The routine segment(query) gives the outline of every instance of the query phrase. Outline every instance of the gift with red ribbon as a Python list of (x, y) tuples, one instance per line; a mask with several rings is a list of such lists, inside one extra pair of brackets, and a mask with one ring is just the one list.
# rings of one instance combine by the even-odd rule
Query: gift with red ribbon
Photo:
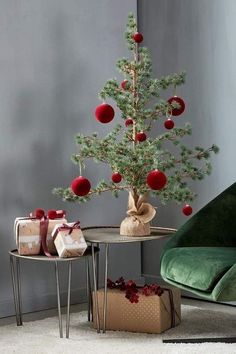
[(59, 256), (64, 258), (82, 256), (87, 248), (87, 245), (82, 232), (80, 228), (80, 222), (78, 221), (73, 223), (65, 223), (55, 226), (52, 232), (53, 240)]
[(20, 255), (34, 255), (43, 254), (49, 257), (57, 253), (53, 240), (51, 233), (54, 228), (57, 224), (66, 223), (65, 212), (64, 210), (50, 210), (46, 213), (43, 209), (36, 208), (34, 212), (30, 213), (30, 215), (26, 217), (20, 217), (16, 218), (14, 225), (14, 229), (18, 251)]
[[(139, 286), (132, 280), (125, 282), (122, 277), (114, 282), (108, 278), (107, 287), (108, 287), (107, 296), (107, 306), (106, 329), (109, 330), (116, 330), (146, 333), (161, 333), (170, 328), (177, 326), (181, 320), (181, 294), (180, 289), (172, 286), (161, 286), (158, 284), (146, 284), (143, 286)], [(99, 315), (101, 323), (103, 323), (103, 313), (104, 290), (99, 288), (97, 295)], [(93, 318), (96, 319), (96, 311), (95, 300), (93, 303)], [(97, 324), (94, 320), (94, 327), (96, 328)]]

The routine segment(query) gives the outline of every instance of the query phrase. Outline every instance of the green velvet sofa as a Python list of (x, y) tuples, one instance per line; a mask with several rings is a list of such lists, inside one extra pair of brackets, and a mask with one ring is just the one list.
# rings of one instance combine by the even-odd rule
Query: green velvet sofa
[(186, 222), (171, 238), (166, 245), (161, 256), (161, 275), (165, 281), (183, 289), (187, 290), (207, 300), (220, 301), (236, 301), (236, 182), (204, 207)]

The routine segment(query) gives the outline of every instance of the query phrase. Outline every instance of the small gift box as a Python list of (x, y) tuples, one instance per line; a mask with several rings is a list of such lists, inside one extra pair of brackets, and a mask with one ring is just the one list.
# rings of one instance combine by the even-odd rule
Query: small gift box
[(15, 219), (14, 230), (19, 255), (38, 255), (43, 251), (46, 255), (57, 254), (56, 250), (51, 233), (55, 226), (60, 223), (66, 223), (67, 221), (65, 218), (65, 211), (59, 210), (50, 210), (47, 214), (41, 209), (37, 209), (27, 217), (19, 217)]
[(62, 258), (81, 256), (83, 255), (87, 247), (87, 245), (81, 230), (80, 227), (80, 222), (76, 222), (74, 223), (69, 223), (65, 224), (57, 225), (52, 232), (52, 234), (54, 241), (59, 257), (64, 257)]
[[(149, 286), (137, 287), (135, 283), (131, 281), (126, 283), (118, 280), (117, 282), (108, 284), (107, 302), (106, 330), (115, 330), (135, 332), (146, 333), (161, 333), (179, 324), (181, 320), (181, 294), (179, 289), (169, 286), (161, 287), (155, 284)], [(102, 289), (98, 291), (98, 305), (101, 324), (103, 324), (103, 312), (104, 290)], [(96, 320), (95, 301), (93, 301), (94, 327), (97, 328)], [(115, 286), (110, 286), (111, 284), (115, 284)]]

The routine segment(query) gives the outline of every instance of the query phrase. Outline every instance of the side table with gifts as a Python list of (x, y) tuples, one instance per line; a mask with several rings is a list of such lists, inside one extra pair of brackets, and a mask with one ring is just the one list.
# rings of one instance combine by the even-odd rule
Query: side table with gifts
[[(106, 242), (106, 252), (108, 248), (108, 243), (116, 243), (121, 236), (117, 236), (117, 227), (89, 227), (81, 230), (79, 221), (67, 223), (65, 210), (51, 210), (46, 213), (41, 209), (36, 209), (29, 217), (16, 218), (14, 225), (17, 249), (10, 252), (10, 259), (15, 306), (17, 325), (22, 325), (21, 293), (19, 260), (44, 261), (55, 264), (55, 269), (60, 337), (63, 337), (60, 294), (59, 263), (68, 263), (68, 283), (66, 329), (66, 337), (69, 338), (71, 281), (72, 271), (72, 262), (81, 259), (86, 258), (88, 314), (88, 321), (90, 321), (90, 312), (92, 311), (93, 324), (99, 334), (103, 324), (103, 332), (110, 330), (151, 333), (161, 333), (179, 324), (181, 320), (180, 301), (180, 290), (173, 287), (162, 287), (156, 284), (139, 286), (132, 280), (125, 282), (122, 277), (114, 282), (107, 278), (107, 268), (106, 266), (105, 289), (97, 290), (98, 278), (97, 279), (98, 254), (99, 250), (97, 246), (100, 242)], [(152, 235), (144, 238), (147, 240), (159, 239), (170, 234), (174, 230), (162, 228), (153, 228)], [(122, 235), (122, 243), (145, 241), (141, 238), (127, 238)], [(90, 279), (89, 257), (92, 261), (93, 289), (93, 297)], [(108, 252), (106, 253), (106, 265)], [(92, 245), (87, 246), (87, 242)]]
[[(14, 225), (14, 231), (16, 240), (17, 250), (9, 251), (15, 308), (17, 326), (22, 325), (22, 308), (20, 272), (20, 261), (32, 261), (53, 263), (55, 266), (55, 271), (59, 325), (59, 329), (60, 337), (63, 337), (63, 332), (61, 310), (60, 287), (59, 264), (68, 264), (68, 281), (67, 304), (66, 329), (66, 337), (69, 338), (70, 308), (71, 285), (72, 269), (72, 262), (84, 259), (86, 260), (87, 285), (88, 311), (88, 318), (90, 321), (90, 309), (91, 289), (89, 263), (89, 259), (93, 259), (95, 263), (95, 257), (99, 250), (95, 248), (88, 247), (80, 227), (80, 221), (69, 223), (65, 217), (66, 213), (62, 210), (50, 210), (46, 213), (43, 209), (37, 209), (28, 216), (16, 218)], [(95, 273), (92, 281), (96, 282)]]

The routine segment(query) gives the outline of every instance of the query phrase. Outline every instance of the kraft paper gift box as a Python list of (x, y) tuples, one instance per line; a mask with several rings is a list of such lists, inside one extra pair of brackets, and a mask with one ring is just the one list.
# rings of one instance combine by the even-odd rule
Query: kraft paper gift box
[[(139, 303), (131, 303), (125, 296), (125, 292), (118, 289), (108, 289), (107, 296), (107, 306), (106, 329), (109, 330), (115, 330), (145, 333), (161, 333), (179, 324), (181, 320), (181, 294), (180, 290), (174, 287), (165, 286), (163, 289), (164, 291), (160, 297), (155, 294), (147, 296), (139, 294)], [(98, 291), (98, 302), (100, 321), (100, 329), (103, 325), (103, 312), (104, 290), (102, 289)], [(93, 302), (93, 315), (94, 327), (97, 327), (96, 321), (95, 300)], [(170, 300), (172, 296), (173, 301)]]
[[(15, 219), (14, 229), (18, 251), (19, 255), (36, 255), (40, 254), (41, 248), (40, 223), (40, 219), (33, 218), (29, 217), (19, 217)], [(64, 218), (49, 219), (47, 232), (47, 237), (46, 242), (49, 253), (53, 254), (57, 254), (52, 235), (52, 231), (57, 224), (65, 223), (68, 221)]]
[(59, 257), (65, 258), (70, 257), (82, 256), (87, 248), (87, 244), (85, 240), (82, 232), (79, 226), (79, 222), (77, 223), (69, 223), (62, 225), (57, 225), (52, 232), (53, 237), (55, 246), (57, 250)]

